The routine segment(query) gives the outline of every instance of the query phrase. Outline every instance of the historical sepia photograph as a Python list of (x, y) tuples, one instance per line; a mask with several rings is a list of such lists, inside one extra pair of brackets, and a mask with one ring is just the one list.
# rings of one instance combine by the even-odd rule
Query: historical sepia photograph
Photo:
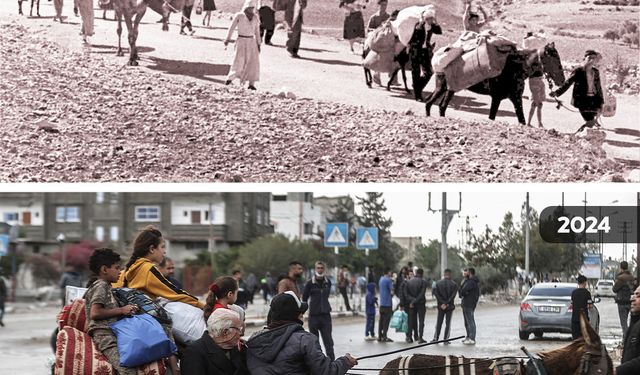
[(639, 3), (635, 0), (33, 0), (0, 0), (0, 134), (1, 182), (565, 182), (640, 182)]
[(350, 190), (335, 193), (271, 191), (253, 192), (0, 192), (0, 369), (3, 374), (41, 375), (114, 374), (441, 374), (477, 374), (622, 375), (639, 373), (637, 342), (640, 334), (639, 239), (640, 192), (479, 192), (431, 191), (417, 188), (413, 191), (361, 192)]

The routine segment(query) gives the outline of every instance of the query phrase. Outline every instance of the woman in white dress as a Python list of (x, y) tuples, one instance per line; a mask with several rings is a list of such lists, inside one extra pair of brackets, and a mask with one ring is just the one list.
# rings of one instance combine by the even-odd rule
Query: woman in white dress
[(235, 29), (238, 28), (238, 36), (235, 47), (235, 53), (234, 60), (227, 78), (226, 85), (230, 84), (235, 78), (239, 79), (243, 86), (246, 81), (250, 82), (248, 88), (256, 91), (255, 84), (259, 79), (259, 58), (261, 38), (260, 37), (260, 22), (255, 12), (256, 6), (256, 0), (246, 0), (240, 13), (236, 13), (230, 26), (225, 40), (223, 45), (227, 46)]

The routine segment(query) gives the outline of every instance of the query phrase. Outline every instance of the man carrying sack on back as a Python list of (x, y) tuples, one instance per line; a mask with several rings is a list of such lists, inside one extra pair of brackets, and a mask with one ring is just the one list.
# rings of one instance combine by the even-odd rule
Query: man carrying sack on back
[(286, 44), (287, 50), (292, 58), (299, 58), (298, 52), (300, 44), (303, 19), (303, 11), (307, 5), (307, 0), (275, 0), (274, 5), (276, 11), (285, 10), (284, 19), (286, 24), (287, 36), (287, 40)]

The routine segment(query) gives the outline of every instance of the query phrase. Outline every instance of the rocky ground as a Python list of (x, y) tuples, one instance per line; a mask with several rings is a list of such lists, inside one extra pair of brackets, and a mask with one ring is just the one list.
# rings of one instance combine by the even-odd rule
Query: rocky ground
[(606, 157), (600, 146), (604, 138), (601, 132), (591, 131), (580, 138), (550, 130), (495, 123), (432, 118), (419, 114), (371, 110), (355, 106), (304, 99), (288, 99), (266, 92), (250, 92), (234, 87), (206, 84), (139, 68), (123, 67), (115, 59), (101, 55), (71, 52), (14, 22), (0, 25), (0, 54), (4, 57), (0, 69), (0, 137), (2, 144), (0, 156), (5, 162), (0, 172), (0, 180), (7, 182), (96, 182), (100, 181), (123, 182), (216, 182), (339, 182), (392, 181), (396, 182), (447, 181), (502, 182), (621, 181), (624, 174), (622, 165)]

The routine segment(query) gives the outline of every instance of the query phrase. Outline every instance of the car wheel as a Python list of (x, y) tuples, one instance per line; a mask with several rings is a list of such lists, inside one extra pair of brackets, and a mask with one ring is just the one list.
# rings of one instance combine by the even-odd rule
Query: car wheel
[(542, 338), (543, 336), (543, 331), (541, 330), (537, 330), (539, 331), (534, 331), (534, 336), (537, 338)]
[(519, 336), (520, 340), (528, 340), (530, 333), (525, 331), (519, 331)]

